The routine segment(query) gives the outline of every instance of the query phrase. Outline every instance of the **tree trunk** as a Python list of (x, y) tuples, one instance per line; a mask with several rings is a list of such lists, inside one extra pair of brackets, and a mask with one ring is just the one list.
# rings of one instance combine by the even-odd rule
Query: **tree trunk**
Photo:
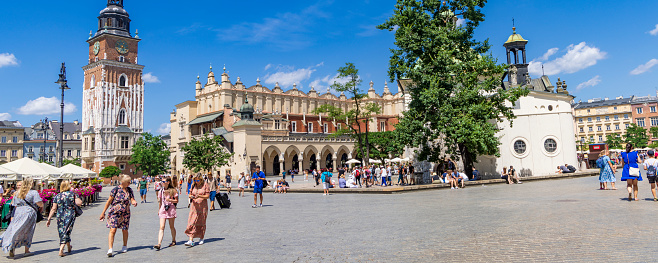
[(472, 173), (473, 169), (473, 159), (471, 158), (471, 154), (468, 148), (463, 144), (458, 144), (458, 146), (463, 164), (464, 168), (464, 173), (468, 176), (469, 180), (473, 178)]
[(366, 120), (365, 137), (366, 156), (367, 160), (368, 159), (367, 163), (369, 163), (370, 155), (370, 146), (368, 138), (369, 132), (369, 128), (368, 126), (369, 120)]

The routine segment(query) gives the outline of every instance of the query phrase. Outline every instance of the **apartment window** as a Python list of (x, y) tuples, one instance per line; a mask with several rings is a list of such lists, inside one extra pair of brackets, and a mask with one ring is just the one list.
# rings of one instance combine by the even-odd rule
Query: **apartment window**
[(637, 126), (641, 127), (645, 127), (645, 118), (637, 118), (636, 121)]
[(610, 121), (610, 116), (605, 116), (605, 121)]
[(308, 127), (307, 130), (308, 128), (308, 133), (313, 133), (313, 123), (308, 123)]
[(128, 136), (121, 136), (120, 144), (120, 148), (123, 149), (128, 149)]
[(596, 121), (599, 122), (601, 121), (601, 117), (596, 117)]
[(90, 147), (92, 151), (95, 150), (95, 138), (92, 138), (91, 141), (91, 145)]
[(656, 106), (650, 106), (650, 111), (651, 113), (655, 113), (656, 111)]
[(342, 130), (342, 124), (340, 123), (336, 124), (338, 125), (338, 130)]
[(641, 108), (636, 108), (637, 115), (638, 114), (642, 114), (643, 113), (643, 109)]
[(619, 116), (618, 115), (614, 115), (614, 120), (619, 120)]
[(584, 143), (585, 141), (585, 137), (581, 137), (580, 139), (581, 143)]
[(602, 126), (597, 126), (597, 130), (600, 131), (602, 131)]
[(629, 124), (627, 124), (629, 123), (625, 124), (625, 128), (628, 129), (629, 128)]
[(54, 152), (54, 147), (53, 146), (49, 146), (49, 152)]
[(33, 152), (33, 146), (29, 146), (28, 148), (28, 152), (31, 153)]
[(44, 134), (42, 133), (37, 133), (37, 138), (39, 139), (43, 139), (44, 138)]
[(48, 157), (48, 162), (51, 162), (52, 164), (53, 160), (53, 156), (52, 155)]
[(79, 157), (81, 156), (81, 151), (80, 150), (76, 150), (76, 156)]
[(590, 133), (591, 132), (593, 131), (593, 127), (590, 126), (589, 129)]
[(611, 126), (610, 125), (606, 125), (606, 130), (609, 131), (611, 130)]
[(14, 136), (12, 139), (12, 143), (18, 143), (18, 137)]
[(3, 136), (1, 139), (2, 144), (3, 143), (6, 143), (7, 141), (7, 137)]
[(292, 122), (291, 123), (291, 131), (293, 132), (297, 132), (296, 122), (294, 121)]
[(72, 156), (72, 150), (67, 150), (67, 156), (70, 157)]
[(120, 170), (125, 170), (125, 164), (120, 164), (119, 167)]
[(326, 123), (324, 124), (323, 125), (323, 132), (325, 133), (329, 133), (329, 131), (328, 124)]
[(617, 109), (616, 105), (613, 109), (616, 111)]
[(587, 109), (587, 113), (590, 113), (590, 109)]
[(650, 118), (651, 126), (658, 126), (658, 117), (652, 117)]
[(615, 130), (620, 130), (620, 128), (619, 124), (615, 124)]
[(11, 157), (18, 157), (18, 150), (12, 150), (11, 155)]
[(88, 138), (85, 138), (84, 143), (84, 149), (86, 150), (90, 149), (87, 147), (89, 146), (88, 143)]
[(593, 142), (594, 141), (594, 137), (592, 136), (590, 136), (589, 139), (590, 142)]
[(584, 128), (582, 127), (580, 127), (580, 132), (584, 132)]
[(0, 150), (0, 157), (6, 157), (6, 150)]
[(386, 122), (382, 121), (380, 123), (380, 130), (381, 132), (386, 131), (386, 128), (385, 123)]
[(628, 114), (624, 114), (624, 119), (628, 119), (629, 117), (629, 115)]
[(126, 113), (124, 109), (121, 109), (119, 112), (118, 117), (118, 121), (119, 125), (125, 125), (126, 123)]
[(601, 142), (603, 141), (603, 136), (599, 135), (598, 137), (598, 141)]
[(45, 151), (44, 146), (40, 146), (39, 150), (40, 148), (40, 153), (44, 153)]
[(591, 116), (590, 118), (589, 116), (587, 119), (588, 122), (591, 122), (592, 120)]
[(583, 119), (581, 118), (579, 118), (579, 123), (582, 123), (583, 121)]
[(281, 126), (281, 121), (279, 120), (275, 120), (274, 122), (275, 130), (280, 130)]

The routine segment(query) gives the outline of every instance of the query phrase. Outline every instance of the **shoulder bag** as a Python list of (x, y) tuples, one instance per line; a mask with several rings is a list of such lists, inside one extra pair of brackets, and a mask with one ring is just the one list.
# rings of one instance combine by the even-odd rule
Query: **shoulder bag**
[(9, 206), (9, 210), (7, 214), (1, 219), (1, 222), (9, 224), (11, 222), (11, 218), (15, 217), (14, 216), (15, 210), (15, 206), (10, 204)]
[(630, 167), (630, 164), (629, 167), (629, 176), (634, 177), (638, 177), (640, 176), (640, 172), (639, 168)]
[(25, 201), (29, 206), (35, 210), (37, 216), (36, 223), (38, 223), (44, 220), (44, 217), (42, 213), (40, 211), (39, 213), (38, 206), (35, 204), (33, 204), (29, 202)]

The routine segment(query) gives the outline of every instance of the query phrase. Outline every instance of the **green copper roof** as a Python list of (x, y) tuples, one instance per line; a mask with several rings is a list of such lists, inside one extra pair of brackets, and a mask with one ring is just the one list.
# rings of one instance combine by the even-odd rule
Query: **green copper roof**
[(203, 115), (196, 118), (187, 124), (187, 125), (191, 125), (205, 123), (214, 121), (214, 120), (223, 115), (224, 111), (210, 114)]

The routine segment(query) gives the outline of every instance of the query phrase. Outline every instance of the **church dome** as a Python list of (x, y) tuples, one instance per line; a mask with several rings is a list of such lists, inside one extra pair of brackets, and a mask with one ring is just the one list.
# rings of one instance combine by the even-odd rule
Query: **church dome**
[(241, 105), (240, 112), (244, 113), (249, 112), (254, 112), (254, 108), (251, 104), (250, 105), (246, 99), (245, 102), (242, 106)]
[(528, 41), (524, 39), (521, 35), (516, 33), (515, 28), (514, 26), (513, 30), (513, 34), (509, 36), (508, 40), (505, 43), (505, 44), (517, 42), (528, 42)]
[(129, 16), (128, 12), (126, 10), (119, 6), (115, 5), (111, 5), (107, 7), (100, 11), (100, 15), (107, 14), (119, 14), (127, 16)]

